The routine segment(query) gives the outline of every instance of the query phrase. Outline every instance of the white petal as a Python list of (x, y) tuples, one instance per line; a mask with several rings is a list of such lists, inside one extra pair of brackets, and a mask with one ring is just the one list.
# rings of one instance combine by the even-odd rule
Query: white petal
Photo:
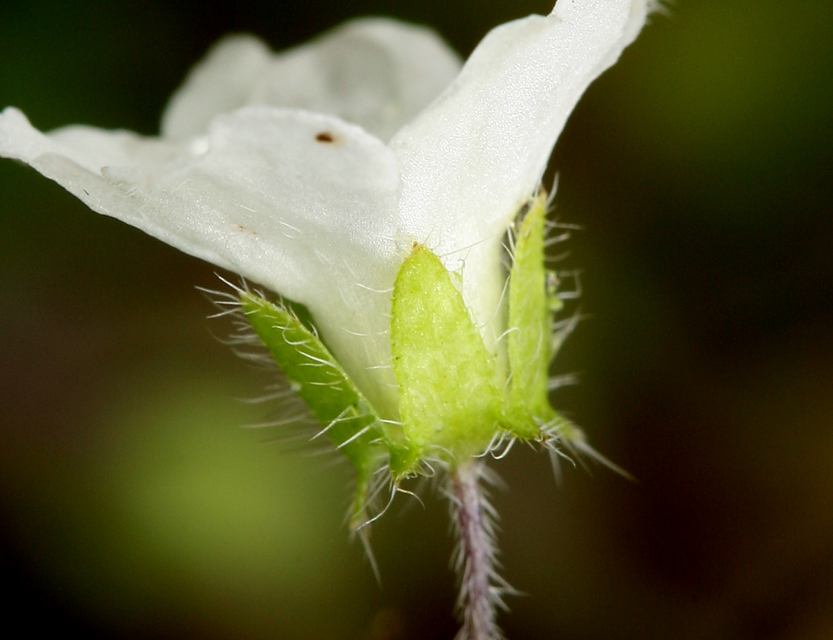
[(262, 42), (251, 36), (236, 36), (224, 39), (211, 50), (205, 60), (192, 70), (182, 87), (174, 94), (163, 116), (162, 132), (165, 137), (184, 139), (203, 133), (214, 116), (248, 104), (264, 104), (298, 108), (336, 116), (359, 125), (385, 141), (440, 94), (459, 72), (460, 59), (437, 35), (427, 29), (386, 19), (375, 18), (351, 21), (311, 42), (279, 54), (273, 54)]
[(464, 296), (489, 343), (500, 329), (494, 322), (501, 290), (499, 243), (512, 217), (539, 183), (554, 144), (574, 106), (589, 84), (616, 60), (623, 49), (635, 38), (645, 21), (647, 0), (559, 0), (550, 17), (532, 16), (497, 27), (479, 44), (457, 79), (440, 98), (390, 141), (401, 162), (403, 183), (400, 207), (400, 231), (441, 254), (448, 269), (463, 269)]
[(163, 113), (161, 123), (161, 133), (163, 137), (178, 140), (185, 140), (204, 133), (215, 116), (233, 111), (251, 102), (251, 95), (260, 78), (268, 71), (272, 54), (266, 44), (253, 35), (235, 35), (224, 37), (213, 45), (202, 60), (190, 70), (183, 83), (170, 98)]
[(390, 362), (389, 340), (385, 334), (390, 305), (390, 292), (375, 292), (390, 287), (401, 261), (394, 244), (398, 171), (394, 154), (376, 138), (355, 127), (332, 117), (266, 107), (250, 107), (214, 120), (207, 135), (182, 144), (145, 138), (126, 132), (109, 132), (83, 127), (69, 127), (44, 135), (31, 126), (21, 112), (10, 108), (0, 114), (0, 155), (20, 159), (66, 188), (96, 211), (121, 219), (186, 252), (243, 275), (309, 307), (325, 340), (381, 412), (395, 416), (395, 390), (389, 393), (390, 371), (366, 368)]

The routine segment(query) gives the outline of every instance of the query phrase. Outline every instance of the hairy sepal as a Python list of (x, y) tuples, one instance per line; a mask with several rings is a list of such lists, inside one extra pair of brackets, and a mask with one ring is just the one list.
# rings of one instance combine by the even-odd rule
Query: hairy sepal
[(281, 368), (287, 380), (309, 407), (322, 426), (333, 445), (345, 455), (355, 468), (357, 487), (350, 515), (350, 527), (355, 530), (366, 522), (366, 505), (371, 476), (384, 462), (385, 454), (383, 426), (373, 408), (315, 332), (307, 313), (287, 304), (275, 304), (248, 290), (239, 294), (242, 308), (253, 329)]
[[(394, 285), (390, 334), (394, 368), (400, 391), (400, 415), (407, 444), (413, 458), (430, 457), (449, 458), (452, 464), (485, 449), (501, 422), (501, 394), (496, 378), (496, 363), (493, 354), (489, 353), (450, 274), (436, 255), (422, 245), (416, 245), (399, 271)], [(394, 475), (413, 472), (413, 459), (398, 469), (392, 469)]]
[(553, 409), (549, 400), (549, 367), (554, 356), (553, 323), (554, 314), (564, 306), (557, 296), (557, 279), (554, 272), (548, 271), (545, 264), (546, 194), (542, 192), (530, 202), (522, 218), (516, 222), (513, 259), (509, 278), (507, 347), (510, 375), (504, 399), (504, 418), (507, 429), (515, 436), (524, 440), (546, 440), (554, 436), (569, 439), (582, 437), (580, 431), (569, 421)]

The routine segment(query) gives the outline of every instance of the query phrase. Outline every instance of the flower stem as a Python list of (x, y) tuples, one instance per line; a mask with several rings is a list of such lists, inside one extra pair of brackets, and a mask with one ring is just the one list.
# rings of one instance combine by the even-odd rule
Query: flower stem
[(508, 590), (508, 585), (496, 574), (495, 561), (497, 551), (494, 540), (494, 511), (482, 490), (481, 483), (488, 472), (483, 462), (470, 460), (452, 469), (448, 492), (451, 503), (451, 515), (458, 543), (454, 561), (455, 567), (460, 577), (460, 592), (457, 605), (462, 612), (463, 626), (455, 640), (499, 640), (504, 637), (496, 622), (496, 607), (502, 604), (501, 595)]

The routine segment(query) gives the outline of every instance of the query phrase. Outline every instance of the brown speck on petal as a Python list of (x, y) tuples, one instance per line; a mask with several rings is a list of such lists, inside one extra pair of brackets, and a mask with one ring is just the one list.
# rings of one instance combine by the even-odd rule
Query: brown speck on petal
[(333, 143), (335, 140), (333, 134), (325, 131), (320, 133), (316, 136), (316, 140), (320, 142), (327, 143)]

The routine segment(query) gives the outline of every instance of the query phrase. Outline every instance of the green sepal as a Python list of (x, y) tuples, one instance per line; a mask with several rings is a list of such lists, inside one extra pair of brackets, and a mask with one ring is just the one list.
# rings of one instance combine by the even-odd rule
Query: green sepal
[(450, 274), (435, 255), (425, 247), (417, 245), (401, 267), (394, 284), (390, 333), (394, 368), (400, 391), (399, 409), (407, 444), (404, 466), (398, 473), (414, 472), (406, 466), (429, 454), (442, 457), (445, 451), (457, 459), (481, 453), (495, 434), (501, 421), (501, 393), (497, 384), (495, 359), (486, 349), (479, 331), (472, 321), (460, 292), (455, 286)]
[(382, 426), (373, 408), (317, 335), (305, 308), (287, 304), (277, 305), (251, 292), (240, 293), (242, 309), (255, 332), (281, 368), (288, 382), (298, 393), (324, 428), (329, 439), (350, 461), (356, 470), (356, 493), (351, 510), (350, 527), (354, 529), (365, 521), (365, 507), (370, 480), (373, 473), (384, 461), (385, 453)]
[(541, 439), (541, 426), (553, 420), (555, 415), (548, 398), (549, 367), (552, 359), (552, 321), (554, 311), (560, 301), (555, 295), (553, 279), (545, 268), (544, 240), (546, 215), (545, 196), (541, 195), (531, 202), (516, 231), (513, 261), (509, 278), (507, 346), (510, 378), (505, 398), (504, 415), (511, 432), (522, 439)]
[(504, 428), (518, 439), (543, 441), (554, 451), (553, 442), (561, 442), (569, 452), (586, 454), (624, 476), (630, 478), (629, 474), (602, 456), (588, 445), (584, 434), (574, 423), (552, 408), (549, 399), (549, 366), (568, 332), (555, 333), (553, 329), (553, 315), (563, 308), (563, 303), (557, 294), (559, 284), (557, 274), (545, 268), (546, 195), (542, 194), (531, 201), (516, 225), (513, 260), (509, 278), (507, 347), (510, 375), (504, 398)]

